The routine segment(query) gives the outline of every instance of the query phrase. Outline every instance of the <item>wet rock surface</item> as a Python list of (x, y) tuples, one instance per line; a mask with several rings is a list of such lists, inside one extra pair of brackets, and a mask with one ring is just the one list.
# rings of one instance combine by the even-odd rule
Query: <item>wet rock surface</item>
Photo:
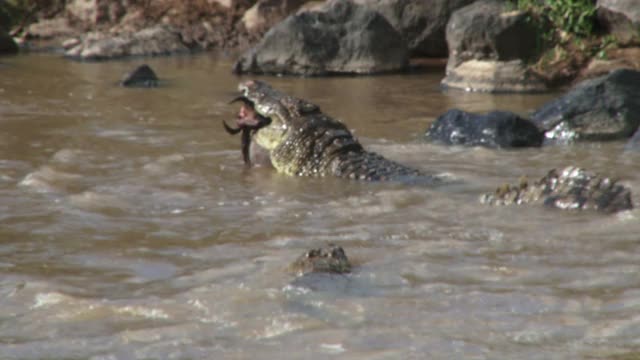
[(331, 0), (319, 10), (308, 10), (291, 16), (268, 31), (258, 44), (240, 57), (234, 66), (234, 72), (239, 74), (248, 73), (285, 74), (312, 76), (338, 74), (369, 74), (403, 70), (408, 64), (408, 51), (405, 43), (401, 36), (382, 15), (348, 0)]
[(530, 121), (510, 112), (502, 111), (496, 111), (485, 114), (475, 114), (457, 109), (453, 109), (438, 117), (426, 133), (424, 137), (428, 140), (450, 145), (481, 146), (492, 148), (536, 147), (541, 145), (544, 137), (542, 132)]
[(345, 252), (342, 247), (331, 244), (329, 245), (307, 251), (303, 254), (290, 265), (289, 270), (298, 275), (303, 275), (311, 273), (325, 273), (342, 274), (351, 272), (351, 264), (348, 259)]
[(498, 205), (543, 204), (544, 206), (566, 210), (595, 210), (608, 213), (632, 209), (631, 193), (630, 189), (620, 184), (614, 179), (602, 176), (577, 167), (567, 167), (561, 170), (552, 169), (539, 180), (531, 181), (525, 178), (521, 178), (519, 185), (504, 185), (496, 189), (494, 193), (482, 195), (480, 201), (485, 204)]
[(542, 91), (546, 89), (544, 83), (526, 69), (525, 63), (536, 56), (538, 50), (535, 45), (538, 40), (538, 32), (528, 20), (528, 13), (520, 11), (512, 11), (504, 2), (492, 0), (481, 0), (455, 11), (447, 25), (446, 36), (449, 52), (446, 77), (442, 82), (443, 86), (473, 91), (508, 92), (523, 92)]
[(640, 81), (640, 72), (627, 69), (618, 69), (605, 76), (581, 82), (563, 96), (544, 105), (532, 114), (532, 121), (539, 127), (545, 131), (545, 136), (548, 140), (558, 142), (569, 142), (579, 140), (612, 140), (630, 138), (636, 131), (640, 123)]
[(150, 66), (145, 64), (139, 66), (134, 70), (125, 76), (122, 80), (120, 84), (125, 87), (138, 87), (149, 88), (158, 86), (158, 78), (156, 74)]

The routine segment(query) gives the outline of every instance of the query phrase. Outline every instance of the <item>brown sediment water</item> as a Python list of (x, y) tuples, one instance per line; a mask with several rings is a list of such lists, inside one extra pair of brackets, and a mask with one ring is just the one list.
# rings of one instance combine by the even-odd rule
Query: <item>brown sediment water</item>
[[(623, 143), (584, 144), (517, 150), (447, 147), (422, 142), (423, 132), (438, 115), (453, 107), (479, 112), (501, 109), (526, 114), (554, 95), (495, 95), (440, 91), (441, 71), (397, 75), (323, 78), (261, 77), (278, 89), (316, 103), (328, 114), (345, 122), (366, 147), (392, 159), (431, 172), (448, 173), (459, 182), (451, 188), (284, 177), (267, 168), (245, 169), (237, 139), (226, 134), (220, 121), (235, 119), (238, 107), (229, 105), (239, 81), (250, 78), (230, 75), (232, 59), (214, 55), (144, 59), (160, 75), (161, 86), (152, 90), (119, 88), (119, 78), (144, 60), (89, 63), (72, 62), (53, 55), (30, 54), (0, 59), (0, 359), (288, 359), (311, 358), (370, 359), (552, 359), (609, 358), (640, 351), (640, 228), (637, 209), (613, 215), (553, 211), (536, 206), (490, 207), (479, 204), (478, 196), (506, 182), (515, 183), (522, 173), (540, 177), (550, 168), (574, 165), (621, 178), (632, 188), (636, 204), (640, 190), (639, 154), (623, 152)], [(285, 268), (302, 253), (330, 241), (343, 247), (355, 265), (351, 275), (319, 277), (310, 284), (295, 279)]]

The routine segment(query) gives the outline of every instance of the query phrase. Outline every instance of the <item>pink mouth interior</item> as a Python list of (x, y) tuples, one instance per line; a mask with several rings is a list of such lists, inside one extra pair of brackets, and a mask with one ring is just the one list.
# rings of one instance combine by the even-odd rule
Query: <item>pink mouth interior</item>
[(251, 127), (259, 125), (259, 119), (257, 118), (255, 110), (250, 106), (246, 104), (243, 104), (238, 114), (236, 121), (237, 125), (241, 127), (247, 126)]

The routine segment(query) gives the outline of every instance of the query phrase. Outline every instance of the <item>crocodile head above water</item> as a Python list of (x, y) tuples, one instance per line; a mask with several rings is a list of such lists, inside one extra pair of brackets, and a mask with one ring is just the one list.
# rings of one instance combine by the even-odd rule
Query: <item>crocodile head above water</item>
[[(269, 152), (272, 165), (280, 172), (288, 175), (307, 176), (334, 176), (362, 180), (375, 180), (398, 179), (414, 176), (426, 177), (419, 171), (386, 159), (377, 154), (365, 151), (344, 124), (324, 114), (318, 106), (305, 100), (285, 94), (258, 80), (251, 80), (240, 83), (238, 88), (241, 94), (240, 98), (245, 106), (249, 105), (256, 115), (269, 121), (254, 121), (262, 125), (253, 130), (252, 135), (255, 142)], [(254, 123), (241, 114), (239, 118), (239, 127), (244, 123)]]

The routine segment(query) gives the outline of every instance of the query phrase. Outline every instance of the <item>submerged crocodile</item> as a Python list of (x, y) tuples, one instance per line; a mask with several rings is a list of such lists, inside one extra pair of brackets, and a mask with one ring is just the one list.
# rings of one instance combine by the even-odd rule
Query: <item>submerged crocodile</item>
[(486, 204), (499, 205), (541, 203), (549, 207), (570, 210), (576, 210), (591, 209), (609, 213), (633, 208), (630, 190), (613, 179), (595, 174), (580, 168), (570, 166), (558, 171), (553, 169), (540, 179), (532, 182), (525, 178), (521, 178), (519, 185), (505, 185), (496, 189), (495, 193), (482, 195), (481, 202)]
[(343, 274), (351, 272), (351, 265), (342, 247), (331, 244), (324, 247), (312, 249), (304, 253), (291, 264), (289, 268), (290, 271), (300, 275), (311, 273), (324, 273)]
[(430, 182), (436, 183), (442, 181), (436, 176), (425, 174), (418, 170), (387, 159), (375, 153), (365, 150), (343, 123), (324, 114), (318, 106), (307, 101), (287, 95), (260, 81), (250, 80), (240, 84), (239, 89), (242, 95), (234, 100), (243, 103), (236, 122), (238, 127), (234, 128), (225, 123), (225, 129), (232, 134), (242, 132), (242, 149), (245, 162), (250, 162), (249, 147), (253, 145), (251, 139), (268, 152), (272, 165), (278, 172), (289, 175), (317, 177), (331, 176), (367, 181), (390, 180)]
[[(241, 95), (233, 101), (243, 103), (236, 121), (237, 129), (224, 123), (226, 131), (232, 134), (242, 133), (242, 151), (245, 163), (250, 163), (252, 158), (250, 148), (259, 147), (266, 151), (273, 167), (279, 172), (287, 175), (320, 177), (329, 176), (369, 181), (394, 180), (411, 183), (422, 183), (437, 184), (443, 182), (442, 178), (435, 175), (427, 175), (420, 171), (387, 159), (375, 153), (366, 151), (344, 124), (324, 114), (318, 106), (302, 99), (287, 95), (260, 81), (251, 80), (239, 84)], [(577, 168), (570, 167), (560, 171), (552, 170), (536, 182), (523, 181), (517, 186), (502, 186), (495, 193), (483, 195), (480, 202), (493, 205), (539, 203), (562, 209), (593, 209), (606, 212), (611, 212), (633, 208), (629, 189), (608, 178), (599, 176)]]

